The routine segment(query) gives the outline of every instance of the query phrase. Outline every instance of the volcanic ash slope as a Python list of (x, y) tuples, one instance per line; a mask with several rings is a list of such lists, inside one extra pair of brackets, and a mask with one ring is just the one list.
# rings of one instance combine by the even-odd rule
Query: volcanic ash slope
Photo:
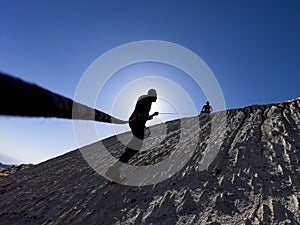
[[(159, 131), (167, 126), (167, 135), (161, 140), (162, 135), (158, 132), (152, 132), (144, 144), (151, 150), (139, 152), (131, 161), (132, 165), (154, 164), (169, 156), (177, 145), (183, 153), (194, 143), (196, 147), (194, 153), (182, 169), (170, 178), (157, 184), (138, 187), (113, 183), (96, 173), (83, 158), (81, 152), (77, 150), (0, 179), (0, 224), (163, 224), (300, 224), (300, 109), (300, 99), (277, 104), (258, 105), (215, 113), (210, 116), (200, 116), (195, 124), (195, 118), (186, 118), (151, 127), (152, 131)], [(111, 154), (117, 157), (124, 151), (124, 146), (115, 136), (102, 142)], [(206, 157), (208, 147), (219, 146), (216, 157)], [(84, 152), (92, 152), (98, 147), (97, 143), (84, 147)], [(181, 131), (182, 123), (187, 124), (193, 132)], [(202, 162), (211, 159), (212, 163), (206, 169)], [(130, 138), (130, 133), (120, 135), (124, 140)], [(105, 160), (98, 156), (98, 164), (106, 164)], [(221, 119), (226, 115), (225, 125)], [(210, 134), (214, 127), (217, 132)], [(180, 136), (184, 132), (188, 132), (184, 137)]]

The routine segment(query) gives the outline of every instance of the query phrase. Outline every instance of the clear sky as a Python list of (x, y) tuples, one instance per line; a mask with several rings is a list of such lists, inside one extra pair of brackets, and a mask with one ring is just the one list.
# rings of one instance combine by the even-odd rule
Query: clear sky
[[(223, 1), (219, 0), (171, 1), (122, 1), (46, 0), (30, 1), (0, 0), (0, 70), (73, 99), (78, 84), (85, 71), (102, 54), (122, 44), (143, 40), (161, 40), (176, 43), (193, 51), (210, 67), (222, 88), (227, 108), (237, 108), (249, 105), (283, 101), (299, 97), (300, 67), (300, 0), (279, 0), (260, 1), (233, 0)], [(71, 121), (59, 119), (0, 117), (0, 163), (37, 163), (75, 149), (76, 145)], [(111, 87), (122, 87), (124, 96), (132, 83), (144, 77), (142, 73), (162, 79), (168, 79), (171, 86), (179, 84), (191, 97), (198, 112), (206, 100), (201, 90), (193, 91), (195, 86), (182, 71), (162, 65), (150, 65), (146, 63), (127, 68), (120, 72), (133, 75), (120, 80), (116, 75), (101, 92), (114, 98), (116, 93)], [(109, 136), (106, 124), (97, 124), (100, 139)], [(131, 105), (121, 105), (125, 113), (129, 114), (136, 101), (137, 96), (132, 99)], [(99, 97), (97, 108), (106, 111), (111, 107)], [(164, 100), (160, 98), (161, 107), (155, 106), (157, 110), (170, 110)], [(173, 118), (161, 116), (156, 121), (161, 122)], [(132, 70), (139, 71), (140, 73), (131, 74)], [(163, 87), (157, 87), (159, 91), (163, 92)], [(143, 94), (140, 89), (136, 94)], [(116, 105), (123, 102), (116, 100)], [(168, 98), (167, 94), (161, 97)]]

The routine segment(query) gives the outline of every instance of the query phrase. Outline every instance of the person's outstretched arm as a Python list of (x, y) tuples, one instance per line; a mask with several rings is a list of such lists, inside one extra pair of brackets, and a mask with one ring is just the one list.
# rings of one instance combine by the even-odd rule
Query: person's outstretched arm
[(152, 120), (154, 116), (160, 115), (158, 114), (160, 113), (156, 112), (151, 115), (149, 115), (148, 120)]

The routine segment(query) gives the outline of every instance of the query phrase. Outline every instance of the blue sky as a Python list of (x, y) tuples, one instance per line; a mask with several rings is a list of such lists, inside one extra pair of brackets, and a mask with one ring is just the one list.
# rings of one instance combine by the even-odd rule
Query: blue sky
[[(79, 81), (91, 63), (104, 53), (122, 44), (143, 40), (161, 40), (175, 43), (189, 49), (201, 57), (214, 73), (222, 89), (227, 108), (237, 108), (249, 105), (283, 101), (299, 97), (298, 85), (300, 80), (300, 0), (283, 1), (249, 1), (243, 0), (215, 1), (82, 1), (51, 0), (29, 1), (0, 0), (0, 70), (41, 86), (60, 94), (73, 98)], [(0, 162), (9, 163), (31, 162), (37, 163), (76, 148), (71, 121), (57, 119), (0, 117)], [(195, 93), (193, 85), (187, 79), (180, 84), (189, 91), (198, 111), (206, 100), (199, 90)], [(156, 75), (164, 77), (164, 68), (154, 66)], [(106, 130), (108, 125), (98, 123), (97, 130)], [(166, 76), (177, 83), (179, 74)], [(106, 110), (105, 106), (98, 103), (97, 107), (101, 110)], [(112, 80), (108, 88), (116, 85)], [(108, 133), (103, 133), (102, 137), (108, 136)], [(198, 94), (199, 101), (195, 100)], [(185, 87), (190, 84), (190, 88)]]

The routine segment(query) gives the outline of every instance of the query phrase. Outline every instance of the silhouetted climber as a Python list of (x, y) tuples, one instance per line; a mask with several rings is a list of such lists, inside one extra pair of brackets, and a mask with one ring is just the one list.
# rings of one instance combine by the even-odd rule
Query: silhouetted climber
[(150, 89), (147, 94), (140, 96), (137, 102), (134, 110), (132, 114), (129, 119), (129, 125), (131, 129), (133, 136), (131, 140), (128, 144), (124, 153), (120, 157), (118, 161), (111, 167), (110, 167), (106, 173), (106, 175), (114, 179), (120, 179), (120, 172), (119, 170), (122, 164), (122, 163), (126, 163), (142, 148), (143, 142), (145, 135), (144, 133), (145, 129), (145, 125), (147, 121), (152, 119), (160, 113), (156, 112), (151, 115), (149, 115), (151, 108), (152, 103), (157, 101), (157, 93), (155, 89)]
[(206, 113), (211, 113), (213, 110), (208, 100), (206, 103), (207, 104), (203, 106), (201, 112), (201, 114)]

